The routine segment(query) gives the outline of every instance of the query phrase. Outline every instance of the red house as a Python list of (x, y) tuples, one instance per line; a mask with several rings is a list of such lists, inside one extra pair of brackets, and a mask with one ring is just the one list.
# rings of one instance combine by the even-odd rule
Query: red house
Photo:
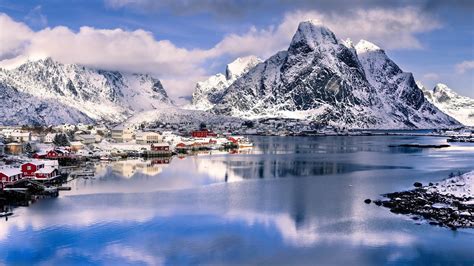
[(35, 153), (32, 157), (35, 159), (42, 159), (46, 158), (47, 154), (48, 153)]
[(43, 168), (38, 170), (35, 174), (35, 178), (38, 179), (50, 179), (56, 177), (58, 174), (58, 170), (54, 168), (50, 167), (46, 167), (48, 168)]
[(30, 163), (25, 163), (21, 165), (21, 173), (22, 173), (24, 177), (34, 177), (36, 172), (43, 168), (44, 168), (44, 163), (28, 162)]
[(178, 143), (176, 146), (177, 149), (186, 149), (190, 147), (184, 143), (180, 142), (182, 143)]
[(22, 178), (22, 172), (17, 168), (1, 168), (0, 171), (0, 182), (2, 183), (15, 181)]
[(217, 134), (212, 131), (205, 129), (201, 130), (195, 131), (192, 132), (192, 137), (197, 138), (218, 137), (217, 136)]
[(169, 145), (165, 143), (159, 143), (157, 144), (152, 144), (151, 146), (151, 150), (154, 151), (169, 151), (170, 149)]

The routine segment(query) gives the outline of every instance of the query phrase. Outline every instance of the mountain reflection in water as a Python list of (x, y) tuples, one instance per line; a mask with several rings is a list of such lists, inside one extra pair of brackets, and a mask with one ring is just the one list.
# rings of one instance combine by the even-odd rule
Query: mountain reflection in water
[(14, 216), (0, 226), (0, 263), (13, 264), (122, 264), (126, 263), (155, 265), (164, 264), (342, 264), (351, 263), (369, 265), (418, 263), (423, 264), (445, 263), (473, 264), (474, 258), (471, 250), (474, 243), (473, 230), (462, 230), (455, 232), (425, 224), (418, 225), (408, 217), (394, 214), (385, 209), (363, 203), (364, 198), (376, 198), (383, 193), (410, 188), (414, 181), (428, 182), (442, 179), (454, 170), (466, 171), (474, 168), (474, 155), (468, 146), (458, 145), (446, 150), (432, 149), (406, 152), (389, 148), (388, 144), (414, 142), (439, 143), (444, 139), (425, 137), (342, 137), (306, 138), (254, 137), (255, 148), (246, 154), (203, 154), (182, 158), (175, 157), (168, 164), (136, 159), (97, 165), (96, 178), (78, 179), (71, 183), (72, 191), (63, 192), (59, 198), (39, 201), (29, 207), (16, 209)]

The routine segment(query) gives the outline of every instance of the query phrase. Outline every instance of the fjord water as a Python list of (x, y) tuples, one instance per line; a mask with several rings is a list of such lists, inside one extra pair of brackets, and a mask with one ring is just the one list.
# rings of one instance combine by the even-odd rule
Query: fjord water
[(132, 160), (97, 166), (96, 179), (77, 179), (70, 184), (72, 191), (62, 191), (59, 198), (39, 200), (28, 207), (16, 208), (14, 216), (0, 222), (0, 263), (13, 264), (43, 263), (56, 265), (91, 264), (254, 264), (264, 265), (329, 264), (379, 265), (384, 264), (474, 264), (474, 230), (468, 229), (454, 231), (413, 221), (407, 216), (397, 215), (384, 208), (362, 202), (367, 198), (379, 198), (382, 193), (410, 189), (416, 180), (425, 183), (438, 181), (457, 171), (465, 172), (474, 169), (474, 147), (466, 144), (454, 144), (449, 148), (439, 149), (389, 148), (388, 144), (417, 143), (445, 143), (445, 138), (405, 136), (362, 136), (358, 137), (253, 137), (255, 149), (236, 154), (205, 154), (182, 158), (173, 158), (170, 163)]

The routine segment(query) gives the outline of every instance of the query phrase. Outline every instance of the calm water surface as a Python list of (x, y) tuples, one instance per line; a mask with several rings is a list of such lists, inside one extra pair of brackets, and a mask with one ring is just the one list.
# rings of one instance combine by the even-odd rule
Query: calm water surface
[(451, 172), (474, 170), (474, 146), (456, 144), (446, 149), (424, 149), (388, 148), (389, 144), (414, 143), (443, 143), (446, 139), (430, 137), (374, 137), (254, 137), (255, 149), (238, 154), (206, 154), (184, 158), (174, 158), (168, 165), (160, 162), (132, 160), (97, 166), (97, 176), (93, 179), (77, 179), (70, 184), (72, 191), (62, 192), (60, 198), (40, 200), (30, 206), (14, 209), (14, 216), (0, 222), (0, 264), (45, 264), (49, 265), (100, 264), (118, 265), (128, 263), (141, 265), (178, 264), (294, 264), (351, 264), (355, 265), (408, 264), (457, 264), (474, 265), (474, 230), (460, 230), (455, 232), (423, 223), (417, 224), (408, 217), (390, 213), (387, 209), (363, 203), (364, 198), (378, 198), (380, 194), (411, 188), (414, 181), (429, 182), (443, 179)]

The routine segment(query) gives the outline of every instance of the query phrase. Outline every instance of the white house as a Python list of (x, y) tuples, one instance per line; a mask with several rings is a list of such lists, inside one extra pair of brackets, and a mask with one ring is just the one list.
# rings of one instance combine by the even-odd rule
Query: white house
[(96, 142), (96, 137), (95, 135), (87, 134), (80, 134), (75, 136), (75, 139), (81, 142), (85, 145), (87, 145), (92, 144)]
[(14, 131), (16, 132), (12, 132), (10, 136), (10, 139), (15, 142), (27, 142), (31, 141), (31, 134), (32, 133), (28, 132)]
[(117, 126), (111, 130), (112, 136), (112, 138), (118, 142), (124, 142), (132, 140), (135, 129), (131, 126), (130, 126), (121, 125)]
[(159, 143), (163, 141), (163, 138), (161, 134), (154, 132), (142, 132), (140, 131), (135, 134), (136, 143), (139, 144), (148, 144)]
[(46, 143), (53, 143), (56, 135), (56, 133), (49, 133), (45, 135), (43, 142)]

